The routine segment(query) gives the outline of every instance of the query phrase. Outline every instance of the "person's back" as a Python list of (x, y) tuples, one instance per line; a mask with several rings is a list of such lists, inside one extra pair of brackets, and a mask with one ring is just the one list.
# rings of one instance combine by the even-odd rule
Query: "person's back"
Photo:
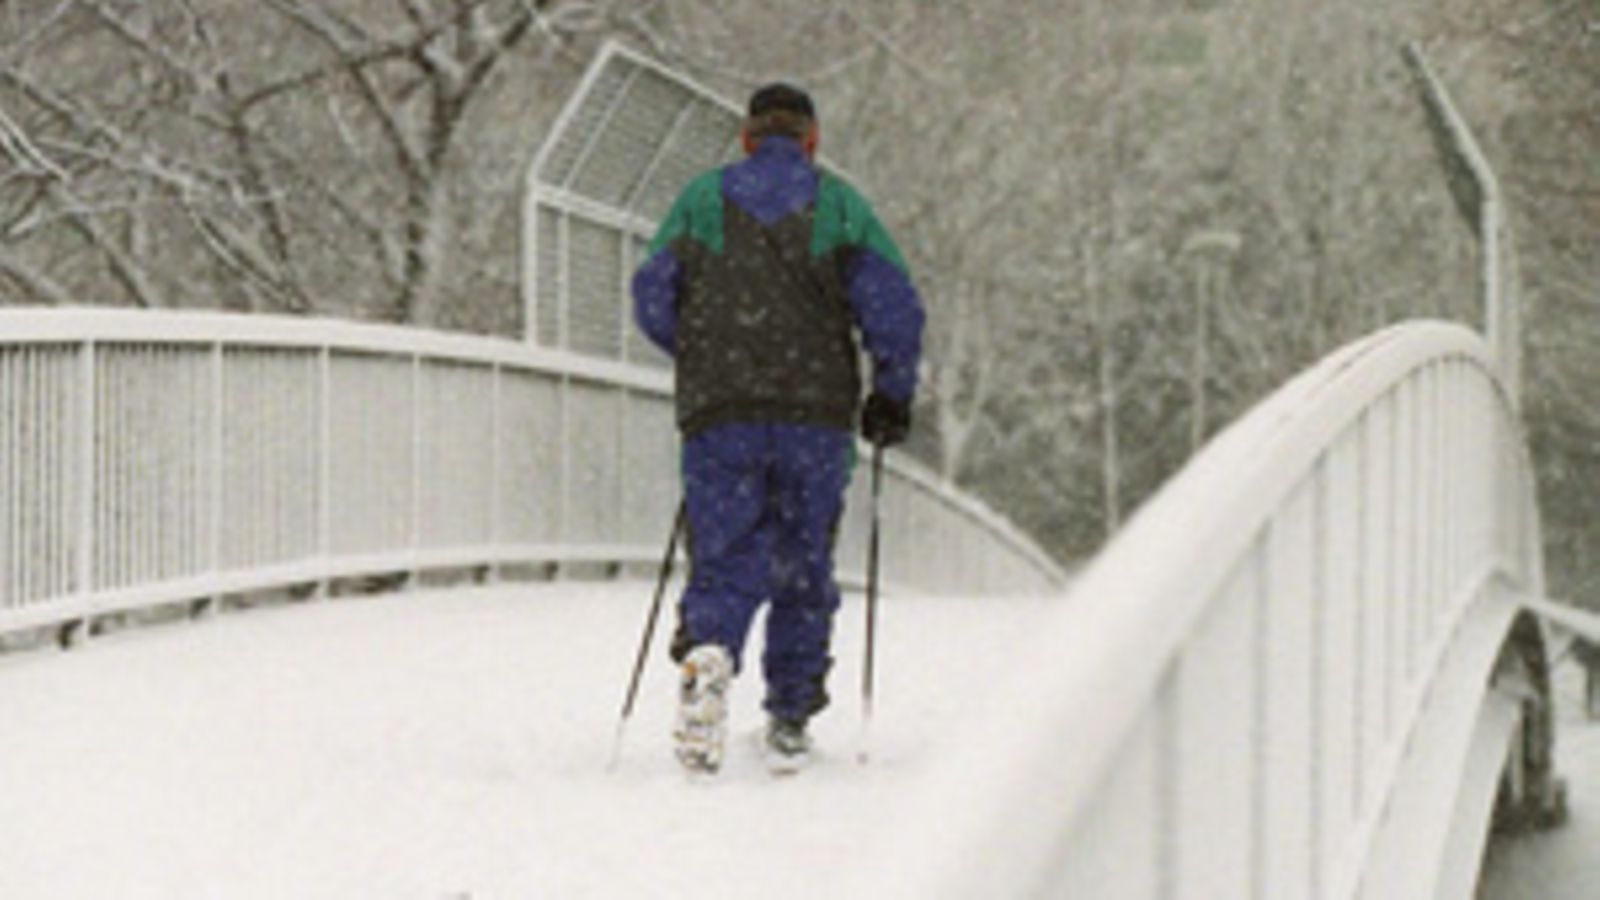
[(768, 689), (765, 707), (773, 717), (767, 746), (784, 760), (805, 754), (805, 721), (825, 706), (832, 617), (840, 602), (832, 571), (832, 546), (853, 459), (852, 434), (860, 405), (858, 329), (873, 362), (873, 391), (861, 419), (864, 436), (883, 447), (900, 441), (908, 430), (923, 323), (922, 308), (898, 251), (862, 197), (844, 181), (820, 171), (811, 163), (817, 132), (809, 97), (778, 84), (754, 95), (744, 133), (748, 158), (699, 177), (684, 190), (659, 230), (633, 283), (636, 318), (650, 339), (676, 358), (676, 416), (684, 436), (683, 467), (693, 573), (682, 599), (672, 657), (684, 665), (677, 736), (679, 757), (690, 770), (713, 771), (720, 765), (728, 682), (740, 666), (746, 634), (757, 607), (770, 599), (763, 666)]
[(851, 429), (860, 388), (850, 313), (838, 257), (843, 246), (818, 255), (812, 251), (819, 177), (795, 140), (770, 136), (745, 160), (708, 175), (696, 213), (721, 217), (720, 247), (694, 240), (679, 241), (689, 278), (678, 309), (677, 356), (680, 421), (687, 433), (731, 421), (787, 421)]
[(859, 326), (875, 361), (874, 386), (881, 397), (908, 400), (913, 391), (923, 316), (900, 254), (864, 199), (847, 183), (814, 167), (802, 139), (783, 132), (755, 136), (748, 158), (699, 177), (683, 193), (651, 245), (652, 256), (636, 282), (641, 328), (677, 358), (678, 423), (687, 434), (727, 421), (786, 421), (853, 429), (861, 390), (853, 330)]

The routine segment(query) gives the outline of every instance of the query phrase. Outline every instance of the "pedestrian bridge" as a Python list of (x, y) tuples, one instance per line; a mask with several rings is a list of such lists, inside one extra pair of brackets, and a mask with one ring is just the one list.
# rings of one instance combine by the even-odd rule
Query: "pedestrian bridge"
[[(858, 861), (861, 896), (1306, 897), (1469, 897), (1492, 818), (1536, 814), (1549, 799), (1551, 726), (1537, 509), (1520, 424), (1478, 337), (1457, 326), (1419, 322), (1387, 330), (1343, 349), (1288, 384), (1216, 439), (1150, 503), (1029, 629), (1028, 650), (982, 663), (970, 676), (994, 681), (982, 715), (965, 722), (907, 802), (915, 803), (880, 854)], [(505, 342), (360, 326), (197, 314), (11, 310), (0, 312), (0, 574), (0, 628), (82, 634), (112, 615), (268, 589), (319, 589), (360, 576), (462, 572), (483, 580), (551, 569), (604, 575), (643, 568), (659, 554), (674, 501), (672, 432), (663, 375)], [(889, 481), (884, 569), (893, 591), (968, 597), (1051, 593), (1065, 581), (1060, 571), (999, 517), (922, 470), (900, 463)], [(857, 495), (840, 541), (843, 567), (860, 574), (866, 501)]]
[[(1015, 651), (974, 660), (932, 659), (984, 684), (981, 711), (956, 723), (870, 851), (835, 858), (844, 895), (905, 898), (1048, 895), (1093, 898), (1402, 898), (1471, 896), (1491, 822), (1539, 819), (1553, 807), (1550, 615), (1583, 630), (1593, 621), (1545, 599), (1532, 469), (1508, 378), (1480, 335), (1456, 325), (1415, 321), (1349, 344), (1291, 381), (1209, 443), (1071, 583), (1040, 549), (986, 507), (913, 464), (896, 460), (885, 487), (884, 573), (892, 596), (958, 596), (975, 605), (1056, 593)], [(568, 124), (535, 166), (530, 231), (529, 344), (381, 327), (213, 314), (0, 309), (0, 631), (81, 640), (109, 619), (262, 592), (323, 595), (356, 580), (416, 585), (441, 572), (488, 582), (530, 577), (648, 575), (664, 544), (677, 492), (668, 372), (628, 335), (620, 286), (661, 193), (653, 181), (685, 158), (663, 147), (714, 107), (672, 78), (623, 53), (610, 56), (618, 71), (592, 75)], [(839, 545), (847, 581), (862, 571), (868, 506), (858, 478)], [(678, 90), (682, 106), (651, 129), (625, 128), (633, 109), (658, 111)], [(630, 148), (627, 188), (615, 191), (616, 143)], [(661, 146), (634, 148), (641, 135), (664, 135)], [(726, 142), (700, 142), (713, 159)]]

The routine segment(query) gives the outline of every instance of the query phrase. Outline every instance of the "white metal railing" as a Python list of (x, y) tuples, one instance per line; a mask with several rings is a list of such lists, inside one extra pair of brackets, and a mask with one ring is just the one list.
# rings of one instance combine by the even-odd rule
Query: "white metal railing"
[[(0, 631), (78, 620), (110, 611), (359, 574), (531, 562), (653, 562), (658, 560), (678, 497), (677, 448), (668, 374), (510, 342), (349, 323), (203, 313), (0, 309)], [(940, 591), (1038, 590), (1061, 579), (1045, 555), (996, 515), (898, 459), (886, 477), (885, 577), (896, 584)], [(861, 571), (867, 507), (858, 477), (841, 537), (841, 571)]]
[[(1216, 439), (1158, 495), (1088, 568), (1029, 653), (975, 667), (982, 677), (1011, 669), (994, 688), (991, 709), (940, 771), (861, 894), (893, 897), (1314, 898), (1454, 896), (1441, 879), (1471, 886), (1478, 862), (1442, 876), (1438, 867), (1449, 841), (1481, 842), (1488, 822), (1452, 823), (1474, 740), (1493, 751), (1475, 797), (1494, 795), (1495, 759), (1505, 760), (1507, 705), (1490, 702), (1490, 676), (1517, 610), (1515, 594), (1543, 595), (1537, 513), (1520, 423), (1482, 339), (1457, 326), (1421, 322), (1390, 329), (1344, 349), (1292, 382)], [(1473, 737), (1478, 708), (1492, 709), (1501, 728)]]

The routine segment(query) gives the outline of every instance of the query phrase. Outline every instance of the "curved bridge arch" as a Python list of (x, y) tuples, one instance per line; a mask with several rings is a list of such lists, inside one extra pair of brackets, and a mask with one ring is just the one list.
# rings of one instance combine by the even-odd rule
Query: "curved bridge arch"
[[(1520, 612), (1520, 598), (1544, 593), (1531, 468), (1516, 414), (1481, 338), (1459, 326), (1416, 322), (1387, 330), (1340, 350), (1284, 387), (1214, 441), (1149, 504), (1087, 570), (1031, 654), (1013, 661), (994, 708), (939, 776), (938, 786), (873, 878), (872, 890), (908, 897), (1000, 896), (1294, 898), (1469, 896), (1513, 729), (1524, 727), (1540, 757), (1549, 745), (1539, 712), (1546, 687), (1541, 626)], [(1536, 776), (1545, 759), (1520, 759)]]

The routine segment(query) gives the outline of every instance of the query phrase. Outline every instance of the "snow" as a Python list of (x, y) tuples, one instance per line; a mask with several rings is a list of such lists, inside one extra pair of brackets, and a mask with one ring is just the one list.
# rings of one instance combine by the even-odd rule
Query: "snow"
[(237, 898), (818, 897), (851, 878), (914, 800), (931, 765), (980, 707), (986, 679), (1051, 605), (1034, 598), (886, 597), (881, 607), (871, 762), (860, 764), (861, 598), (848, 596), (838, 627), (832, 708), (814, 723), (820, 754), (808, 772), (776, 779), (762, 769), (753, 745), (760, 725), (759, 640), (751, 640), (747, 673), (735, 685), (730, 759), (716, 780), (690, 783), (670, 758), (673, 670), (664, 660), (671, 615), (665, 615), (617, 769), (605, 768), (651, 585), (542, 583), (421, 592), (224, 615), (203, 623), (126, 631), (67, 654), (44, 652), (0, 658), (0, 707), (8, 711), (0, 765), (0, 897)]

